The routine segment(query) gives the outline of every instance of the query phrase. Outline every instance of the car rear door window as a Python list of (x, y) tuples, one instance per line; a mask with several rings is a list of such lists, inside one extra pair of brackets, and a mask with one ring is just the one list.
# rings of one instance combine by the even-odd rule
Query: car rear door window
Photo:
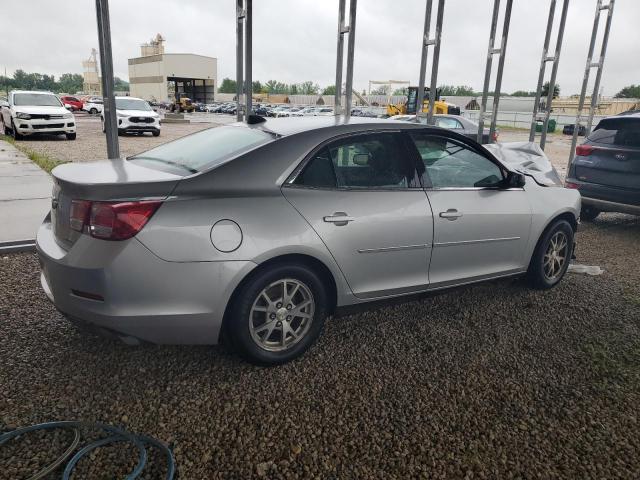
[(436, 123), (435, 121), (436, 126), (449, 129), (462, 129), (462, 125), (456, 119), (448, 118), (436, 118)]
[(315, 154), (295, 181), (294, 184), (320, 188), (332, 186), (339, 188), (362, 189), (394, 189), (421, 188), (416, 172), (414, 159), (404, 146), (400, 137), (393, 133), (379, 133), (353, 136), (331, 143)]
[(410, 135), (425, 165), (427, 174), (433, 188), (486, 188), (498, 186), (504, 177), (504, 173), (498, 165), (461, 142), (443, 137), (424, 133), (411, 133)]
[(605, 144), (626, 147), (640, 147), (640, 118), (613, 118), (611, 119), (604, 119), (599, 123), (594, 131), (589, 135), (588, 140), (595, 143)]

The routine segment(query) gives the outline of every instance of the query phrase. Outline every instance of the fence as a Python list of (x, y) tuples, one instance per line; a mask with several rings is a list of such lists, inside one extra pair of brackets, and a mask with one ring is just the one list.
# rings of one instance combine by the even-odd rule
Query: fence
[[(497, 125), (505, 127), (521, 128), (524, 129), (529, 130), (531, 124), (532, 114), (531, 112), (498, 111), (497, 120)], [(575, 124), (575, 114), (565, 113), (567, 114), (559, 113), (555, 114), (551, 113), (550, 118), (556, 121), (558, 127), (561, 128), (565, 125), (571, 124)], [(480, 111), (474, 110), (468, 110), (464, 112), (464, 116), (476, 122), (478, 121)], [(606, 115), (595, 115), (593, 126), (597, 125), (601, 119), (606, 117)]]

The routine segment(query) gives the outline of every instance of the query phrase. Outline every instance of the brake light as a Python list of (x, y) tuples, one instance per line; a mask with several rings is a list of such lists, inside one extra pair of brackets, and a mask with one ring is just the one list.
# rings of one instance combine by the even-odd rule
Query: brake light
[(153, 215), (162, 202), (158, 201), (139, 201), (135, 202), (123, 202), (119, 203), (109, 202), (92, 202), (91, 211), (89, 222), (89, 232), (93, 237), (108, 240), (123, 240), (131, 238), (139, 232)]
[(161, 204), (161, 201), (108, 202), (93, 202), (86, 200), (72, 200), (71, 204), (69, 224), (72, 229), (79, 232), (85, 231), (85, 225), (89, 234), (94, 237), (106, 240), (125, 240), (133, 237), (142, 229)]
[(88, 223), (88, 219), (91, 206), (91, 202), (86, 200), (72, 200), (71, 204), (70, 215), (70, 228), (76, 231), (81, 232), (83, 231), (85, 225)]
[(579, 156), (588, 156), (593, 152), (594, 148), (593, 146), (589, 145), (580, 145), (576, 147), (576, 155)]
[(579, 185), (575, 183), (566, 181), (564, 187), (570, 189), (579, 189)]

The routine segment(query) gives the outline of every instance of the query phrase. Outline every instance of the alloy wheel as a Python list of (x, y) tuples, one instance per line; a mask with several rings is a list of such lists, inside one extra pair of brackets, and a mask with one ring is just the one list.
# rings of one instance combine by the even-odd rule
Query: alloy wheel
[(286, 351), (302, 340), (309, 331), (315, 313), (315, 302), (311, 291), (307, 285), (296, 279), (286, 278), (275, 281), (262, 290), (254, 301), (249, 316), (249, 327), (252, 339), (261, 348), (268, 351)]
[(547, 249), (543, 258), (543, 267), (545, 278), (550, 281), (556, 280), (562, 273), (568, 258), (569, 248), (568, 240), (566, 234), (561, 231), (557, 231), (552, 237), (548, 244)]

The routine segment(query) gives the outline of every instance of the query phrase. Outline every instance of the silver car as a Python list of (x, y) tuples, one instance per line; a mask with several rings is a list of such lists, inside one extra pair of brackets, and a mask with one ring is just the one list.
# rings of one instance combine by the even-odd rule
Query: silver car
[(557, 175), (542, 152), (532, 144), (502, 144), (490, 150), (452, 131), (424, 125), (375, 119), (320, 117), (267, 120), (251, 117), (250, 124), (235, 124), (202, 131), (124, 160), (62, 165), (53, 170), (54, 186), (51, 212), (38, 231), (37, 247), (42, 267), (41, 283), (46, 294), (68, 318), (115, 334), (126, 341), (183, 344), (215, 344), (223, 337), (247, 360), (260, 364), (279, 364), (301, 355), (319, 337), (326, 317), (346, 306), (509, 276), (526, 276), (532, 287), (553, 288), (565, 274), (572, 254), (580, 207), (579, 192), (561, 187)]

